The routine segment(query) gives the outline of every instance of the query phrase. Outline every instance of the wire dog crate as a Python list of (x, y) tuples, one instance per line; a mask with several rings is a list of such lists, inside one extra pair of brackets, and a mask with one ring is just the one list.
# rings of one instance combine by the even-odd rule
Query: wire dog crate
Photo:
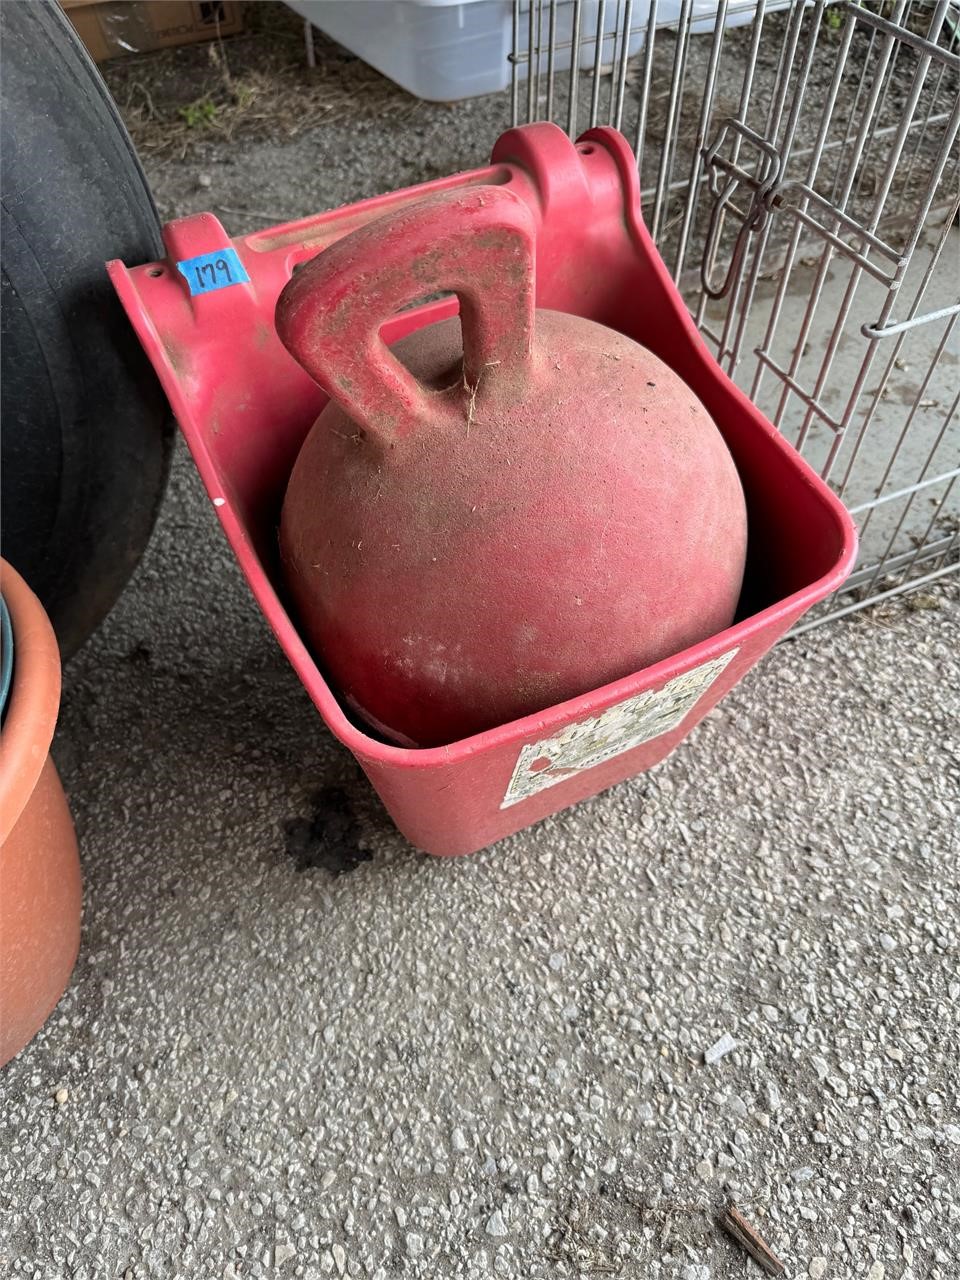
[[(855, 515), (862, 536), (859, 561), (845, 588), (798, 630), (944, 578), (960, 569), (960, 471), (958, 314), (960, 174), (960, 6), (947, 0), (888, 0), (866, 3), (669, 0), (601, 0), (597, 3), (515, 0), (513, 8), (512, 122), (554, 119), (574, 135), (597, 124), (611, 123), (632, 139), (640, 171), (646, 222), (704, 337), (723, 366), (837, 492)], [(572, 74), (555, 70), (562, 62), (590, 70)]]

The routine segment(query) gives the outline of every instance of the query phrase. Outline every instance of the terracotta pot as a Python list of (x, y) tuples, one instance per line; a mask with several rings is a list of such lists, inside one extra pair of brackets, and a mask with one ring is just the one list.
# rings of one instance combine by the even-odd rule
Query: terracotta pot
[(44, 610), (25, 582), (5, 561), (0, 561), (0, 586), (13, 623), (14, 673), (0, 740), (0, 1067), (16, 1054), (39, 1029), (62, 995), (75, 963), (80, 939), (81, 879), (76, 836), (64, 792), (49, 752), (59, 709), (61, 673), (58, 645)]

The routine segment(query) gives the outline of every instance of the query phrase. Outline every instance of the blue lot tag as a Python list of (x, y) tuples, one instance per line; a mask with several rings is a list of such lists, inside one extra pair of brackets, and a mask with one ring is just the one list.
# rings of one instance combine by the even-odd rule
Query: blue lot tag
[(231, 247), (201, 255), (177, 263), (177, 268), (187, 281), (191, 296), (209, 293), (241, 283), (249, 283), (249, 277), (235, 249)]

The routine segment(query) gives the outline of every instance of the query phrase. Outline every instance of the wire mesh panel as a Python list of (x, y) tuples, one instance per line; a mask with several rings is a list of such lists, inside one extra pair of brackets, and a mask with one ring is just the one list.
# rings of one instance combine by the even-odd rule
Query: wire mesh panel
[(958, 425), (960, 278), (960, 5), (949, 0), (883, 0), (862, 4), (780, 0), (514, 0), (512, 101), (514, 122), (553, 118), (573, 136), (596, 124), (613, 124), (634, 141), (648, 226), (698, 325), (721, 363), (854, 511), (862, 536), (859, 562), (842, 595), (829, 601), (807, 626), (954, 573), (960, 566), (960, 433)]

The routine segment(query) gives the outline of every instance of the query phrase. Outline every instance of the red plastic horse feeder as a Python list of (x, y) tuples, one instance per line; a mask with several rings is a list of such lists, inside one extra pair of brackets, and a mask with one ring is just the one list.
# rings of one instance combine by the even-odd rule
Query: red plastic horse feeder
[[(612, 129), (590, 130), (575, 146), (553, 125), (535, 125), (508, 132), (496, 143), (492, 166), (230, 241), (212, 214), (171, 222), (164, 231), (167, 261), (129, 270), (117, 261), (109, 265), (114, 285), (163, 383), (226, 533), (260, 605), (330, 730), (354, 753), (405, 836), (425, 850), (440, 854), (469, 853), (658, 763), (803, 612), (842, 583), (855, 557), (855, 529), (843, 506), (719, 368), (705, 348), (641, 221), (637, 171), (628, 144)], [(276, 539), (281, 503), (297, 454), (328, 398), (281, 344), (273, 323), (277, 298), (297, 266), (379, 215), (403, 209), (431, 194), (478, 186), (507, 188), (530, 211), (535, 239), (537, 306), (598, 322), (650, 349), (692, 389), (721, 433), (738, 470), (747, 501), (750, 537), (744, 593), (735, 623), (623, 679), (446, 745), (417, 748), (393, 745), (358, 727), (327, 684), (282, 603)], [(398, 313), (382, 330), (390, 343), (457, 312), (454, 298)]]

